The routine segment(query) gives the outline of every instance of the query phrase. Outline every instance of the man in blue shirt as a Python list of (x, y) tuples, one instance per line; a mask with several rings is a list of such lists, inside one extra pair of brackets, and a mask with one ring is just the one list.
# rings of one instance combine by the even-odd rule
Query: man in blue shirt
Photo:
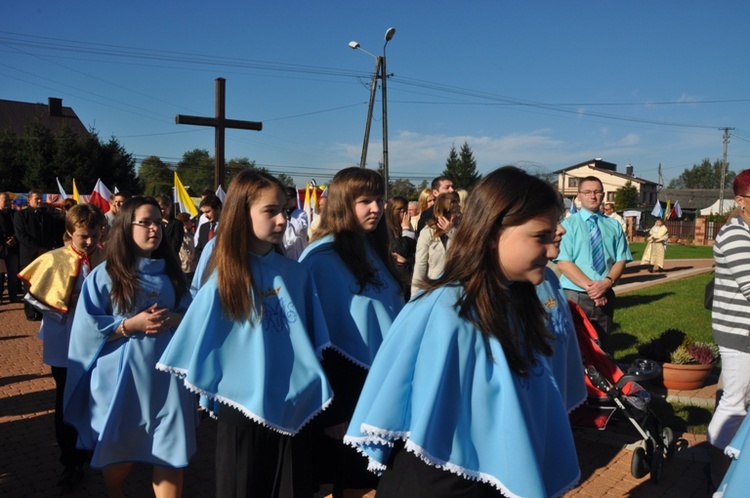
[(604, 198), (603, 184), (598, 178), (590, 176), (582, 179), (579, 183), (578, 196), (582, 209), (561, 222), (566, 231), (561, 241), (560, 253), (556, 261), (562, 274), (561, 283), (568, 298), (578, 304), (584, 310), (591, 321), (599, 325), (601, 346), (605, 348), (607, 339), (613, 328), (614, 303), (615, 295), (612, 288), (624, 271), (626, 263), (632, 259), (624, 232), (618, 222), (601, 214), (600, 207)]

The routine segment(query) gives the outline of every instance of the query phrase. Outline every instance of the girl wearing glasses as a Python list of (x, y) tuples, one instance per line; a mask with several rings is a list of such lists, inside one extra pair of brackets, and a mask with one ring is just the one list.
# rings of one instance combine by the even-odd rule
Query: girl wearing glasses
[(153, 468), (153, 489), (157, 498), (181, 496), (184, 469), (195, 450), (195, 429), (197, 423), (195, 397), (184, 388), (178, 379), (155, 369), (157, 361), (169, 342), (189, 303), (187, 285), (176, 258), (163, 239), (161, 215), (157, 201), (147, 197), (134, 197), (125, 202), (115, 220), (106, 249), (106, 262), (93, 270), (83, 284), (72, 328), (64, 406), (65, 419), (79, 431), (79, 445), (93, 452), (91, 467), (101, 468), (108, 494), (113, 497), (122, 496), (122, 487), (135, 462), (151, 464)]

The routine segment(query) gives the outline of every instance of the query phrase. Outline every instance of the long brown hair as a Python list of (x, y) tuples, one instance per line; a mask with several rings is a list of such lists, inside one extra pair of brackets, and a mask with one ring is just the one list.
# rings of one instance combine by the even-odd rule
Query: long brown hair
[(437, 221), (441, 216), (450, 219), (453, 214), (456, 210), (460, 210), (459, 198), (454, 193), (443, 193), (437, 197), (433, 206), (433, 217), (426, 221), (426, 225), (434, 229), (433, 239), (438, 238), (445, 233), (438, 225)]
[(399, 210), (406, 210), (408, 206), (408, 200), (402, 196), (393, 196), (388, 202), (385, 214), (386, 221), (389, 229), (395, 238), (400, 239), (402, 235), (402, 230), (401, 221), (402, 213), (398, 213)]
[(455, 304), (460, 317), (469, 321), (487, 337), (494, 337), (500, 342), (510, 368), (519, 374), (528, 375), (531, 366), (536, 363), (535, 354), (552, 355), (551, 338), (545, 324), (546, 313), (537, 296), (534, 285), (528, 282), (509, 282), (498, 262), (497, 242), (503, 230), (508, 227), (518, 226), (536, 218), (562, 214), (562, 207), (557, 193), (545, 182), (511, 165), (493, 171), (479, 182), (469, 198), (465, 212), (448, 251), (443, 275), (435, 280), (427, 280), (423, 286), (429, 291), (458, 282), (465, 290)]
[(218, 272), (218, 290), (223, 312), (230, 319), (241, 322), (262, 316), (262, 302), (259, 290), (253, 278), (248, 254), (255, 235), (253, 229), (250, 208), (264, 191), (270, 188), (279, 190), (286, 203), (285, 188), (273, 175), (255, 170), (242, 170), (230, 183), (222, 210), (221, 219), (216, 237), (216, 244), (206, 271), (206, 277), (210, 276), (214, 271)]
[[(138, 274), (138, 248), (133, 238), (132, 231), (132, 223), (135, 217), (135, 212), (140, 206), (149, 205), (159, 208), (158, 202), (150, 197), (136, 196), (126, 200), (116, 215), (106, 246), (106, 270), (112, 282), (111, 298), (119, 314), (128, 314), (135, 311), (136, 296), (140, 289), (140, 282)], [(170, 248), (166, 239), (162, 234), (161, 242), (156, 250), (150, 255), (154, 259), (164, 259), (166, 264), (165, 271), (174, 288), (176, 299), (174, 303), (178, 303), (187, 291), (187, 283), (176, 256)]]
[(320, 224), (314, 235), (313, 241), (330, 234), (334, 235), (333, 248), (353, 275), (360, 287), (358, 293), (362, 293), (368, 284), (375, 286), (384, 285), (378, 280), (376, 270), (368, 261), (365, 244), (365, 239), (369, 240), (378, 256), (394, 278), (398, 281), (398, 276), (389, 247), (386, 216), (382, 216), (374, 231), (362, 235), (362, 231), (354, 213), (354, 203), (359, 196), (383, 196), (385, 191), (383, 177), (375, 171), (357, 167), (350, 167), (339, 171), (334, 177), (328, 189), (328, 199), (325, 210), (321, 213)]

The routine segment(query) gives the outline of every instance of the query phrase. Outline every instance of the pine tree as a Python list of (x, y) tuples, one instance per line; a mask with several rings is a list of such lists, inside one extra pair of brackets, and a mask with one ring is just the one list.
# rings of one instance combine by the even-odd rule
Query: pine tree
[(452, 181), (456, 190), (460, 189), (471, 190), (474, 184), (481, 179), (481, 175), (477, 173), (476, 168), (477, 166), (472, 151), (467, 142), (464, 142), (458, 154), (454, 146), (452, 146), (442, 175), (449, 177)]

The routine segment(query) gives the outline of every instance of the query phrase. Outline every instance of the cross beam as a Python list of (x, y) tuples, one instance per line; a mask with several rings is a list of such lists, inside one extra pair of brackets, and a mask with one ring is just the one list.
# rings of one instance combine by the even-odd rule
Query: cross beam
[(214, 188), (223, 187), (225, 164), (225, 131), (227, 128), (234, 129), (242, 129), (258, 131), (262, 130), (262, 122), (248, 121), (230, 119), (226, 119), (225, 110), (225, 94), (226, 80), (218, 77), (215, 81), (215, 117), (206, 117), (183, 115), (178, 114), (175, 118), (176, 124), (184, 124), (213, 127), (215, 130), (215, 183)]

